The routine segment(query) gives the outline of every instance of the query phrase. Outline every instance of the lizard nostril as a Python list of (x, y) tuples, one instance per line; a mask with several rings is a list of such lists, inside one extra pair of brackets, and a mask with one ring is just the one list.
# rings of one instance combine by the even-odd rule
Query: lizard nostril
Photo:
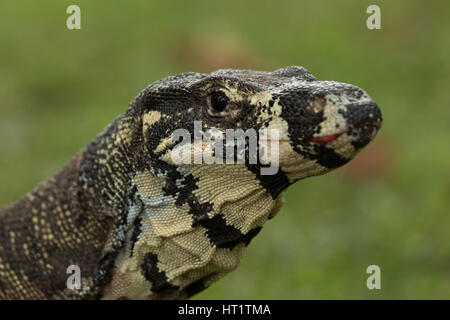
[(307, 109), (312, 112), (317, 114), (318, 113), (322, 111), (325, 107), (327, 103), (326, 99), (320, 97), (315, 99), (308, 105)]

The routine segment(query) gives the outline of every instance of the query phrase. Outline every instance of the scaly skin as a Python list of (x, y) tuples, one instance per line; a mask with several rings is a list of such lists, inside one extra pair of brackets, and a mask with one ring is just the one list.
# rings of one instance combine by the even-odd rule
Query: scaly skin
[[(343, 165), (374, 138), (381, 125), (381, 114), (377, 106), (364, 91), (352, 85), (329, 81), (318, 81), (303, 67), (290, 67), (271, 72), (240, 70), (220, 70), (210, 74), (186, 73), (166, 78), (150, 85), (137, 96), (123, 115), (117, 118), (61, 171), (14, 204), (0, 211), (0, 299), (128, 299), (187, 298), (204, 289), (238, 266), (245, 248), (267, 220), (275, 215), (282, 205), (281, 192), (298, 180), (311, 176), (323, 174)], [(193, 136), (194, 120), (202, 121), (204, 129), (276, 129), (279, 133), (279, 171), (274, 175), (261, 175), (261, 164), (175, 164), (171, 157), (177, 144), (172, 141), (172, 134), (176, 128), (186, 128)], [(72, 264), (81, 268), (81, 290), (71, 290), (66, 287), (67, 269)], [(214, 108), (210, 98), (217, 93), (227, 98), (226, 108), (221, 112)]]

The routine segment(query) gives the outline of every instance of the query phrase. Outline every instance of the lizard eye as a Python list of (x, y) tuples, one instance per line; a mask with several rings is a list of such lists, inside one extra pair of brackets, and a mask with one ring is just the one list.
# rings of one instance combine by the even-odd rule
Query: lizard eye
[(229, 100), (227, 96), (221, 92), (215, 92), (217, 93), (212, 93), (208, 98), (208, 106), (211, 111), (216, 114), (222, 112), (227, 108)]

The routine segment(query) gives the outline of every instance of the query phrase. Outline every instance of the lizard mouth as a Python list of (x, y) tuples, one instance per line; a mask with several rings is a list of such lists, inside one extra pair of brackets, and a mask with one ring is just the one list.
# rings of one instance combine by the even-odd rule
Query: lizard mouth
[(338, 133), (319, 137), (314, 137), (310, 139), (309, 140), (310, 143), (324, 144), (327, 143), (337, 140), (343, 133), (342, 131), (342, 133)]
[(310, 138), (308, 141), (309, 143), (324, 144), (332, 142), (338, 139), (341, 135), (345, 133), (348, 135), (366, 139), (370, 136), (374, 136), (381, 126), (381, 122), (375, 122), (368, 124), (363, 124), (357, 127), (351, 126), (348, 130), (333, 134), (316, 137)]

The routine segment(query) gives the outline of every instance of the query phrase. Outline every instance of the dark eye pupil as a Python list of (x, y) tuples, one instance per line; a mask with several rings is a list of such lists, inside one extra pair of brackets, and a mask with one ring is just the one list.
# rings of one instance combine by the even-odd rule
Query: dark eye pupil
[(211, 105), (214, 110), (214, 111), (219, 112), (224, 111), (228, 104), (228, 99), (225, 95), (220, 93), (216, 93), (211, 96)]

